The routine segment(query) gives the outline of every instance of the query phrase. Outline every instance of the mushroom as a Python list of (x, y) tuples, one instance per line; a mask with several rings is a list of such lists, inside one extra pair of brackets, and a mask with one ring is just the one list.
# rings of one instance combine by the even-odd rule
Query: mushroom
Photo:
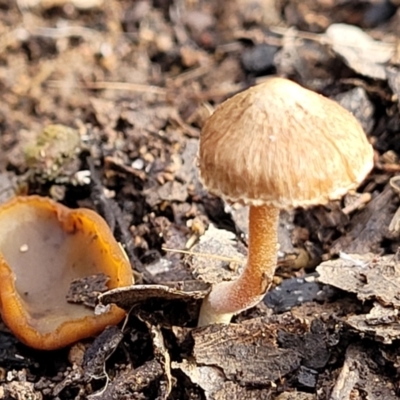
[(123, 318), (126, 312), (114, 305), (96, 316), (94, 310), (81, 304), (70, 304), (66, 298), (72, 281), (98, 274), (106, 274), (109, 279), (107, 283), (108, 289), (131, 285), (133, 281), (132, 269), (126, 256), (103, 219), (93, 211), (85, 209), (70, 209), (49, 199), (36, 196), (15, 198), (0, 206), (0, 293), (0, 311), (3, 320), (10, 329), (22, 342), (31, 347), (46, 350), (64, 347), (76, 341), (100, 333), (107, 325), (118, 324)]
[(277, 256), (277, 228), (280, 210), (324, 204), (331, 200), (338, 199), (349, 190), (357, 187), (373, 167), (373, 151), (360, 124), (353, 115), (335, 102), (284, 78), (273, 77), (236, 95), (221, 104), (206, 122), (200, 136), (199, 165), (201, 179), (210, 192), (230, 202), (239, 202), (250, 206), (249, 217), (248, 263), (237, 281), (217, 283), (203, 301), (199, 318), (199, 326), (215, 323), (229, 323), (233, 315), (258, 304), (270, 286), (276, 266)]

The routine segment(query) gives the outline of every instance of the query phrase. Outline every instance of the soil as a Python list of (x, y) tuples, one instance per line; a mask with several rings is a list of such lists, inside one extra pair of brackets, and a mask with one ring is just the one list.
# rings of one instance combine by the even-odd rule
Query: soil
[[(400, 226), (398, 175), (400, 171), (400, 60), (399, 56), (400, 8), (399, 1), (249, 0), (214, 1), (210, 0), (15, 0), (0, 0), (0, 203), (14, 196), (34, 194), (50, 197), (71, 208), (88, 207), (102, 215), (130, 258), (136, 286), (100, 294), (102, 304), (115, 303), (127, 310), (128, 317), (119, 327), (109, 327), (101, 334), (57, 351), (38, 351), (24, 345), (0, 321), (0, 399), (168, 399), (172, 400), (237, 399), (317, 400), (396, 399), (400, 396), (399, 308), (400, 284), (398, 253)], [(357, 191), (325, 206), (281, 212), (278, 266), (272, 287), (261, 304), (234, 317), (232, 324), (196, 328), (200, 302), (213, 282), (232, 279), (239, 274), (247, 253), (247, 207), (225, 204), (202, 187), (195, 162), (202, 125), (218, 104), (236, 93), (262, 81), (269, 75), (284, 76), (339, 102), (359, 119), (375, 151), (375, 167)], [(93, 283), (96, 296), (105, 289), (105, 277), (92, 277), (90, 282), (75, 282), (72, 297), (83, 296), (86, 304), (95, 302), (86, 289)]]

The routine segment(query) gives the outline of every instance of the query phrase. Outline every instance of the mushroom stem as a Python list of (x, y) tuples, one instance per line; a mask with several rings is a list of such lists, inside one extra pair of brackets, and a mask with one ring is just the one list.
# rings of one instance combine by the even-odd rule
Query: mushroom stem
[(220, 283), (214, 286), (209, 294), (203, 301), (198, 322), (198, 326), (202, 326), (214, 323), (229, 323), (234, 314), (251, 307), (258, 303), (262, 298), (270, 285), (276, 268), (277, 252), (277, 230), (279, 218), (279, 209), (272, 206), (262, 205), (264, 206), (251, 206), (249, 216), (249, 253), (247, 265), (239, 278), (235, 281)]

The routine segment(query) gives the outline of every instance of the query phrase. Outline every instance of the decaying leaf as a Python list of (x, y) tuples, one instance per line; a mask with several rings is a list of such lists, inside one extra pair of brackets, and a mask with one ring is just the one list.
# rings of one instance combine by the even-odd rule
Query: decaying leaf
[(69, 290), (66, 296), (67, 301), (71, 303), (83, 304), (88, 307), (95, 308), (98, 295), (108, 290), (107, 283), (110, 278), (106, 275), (102, 273), (92, 275), (85, 277), (73, 280), (70, 285)]
[(317, 399), (316, 395), (309, 393), (300, 392), (296, 391), (297, 392), (285, 392), (279, 395), (275, 400), (315, 400)]
[(226, 378), (244, 385), (269, 385), (276, 380), (284, 376), (299, 367), (302, 356), (296, 349), (287, 349), (277, 348), (271, 332), (271, 326), (262, 319), (255, 319), (238, 325), (234, 324), (228, 325), (213, 325), (193, 331), (194, 346), (193, 353), (195, 360), (199, 365), (208, 366), (216, 366), (223, 371)]
[(93, 395), (91, 397), (99, 400), (120, 399), (139, 399), (146, 398), (140, 393), (144, 390), (156, 380), (159, 380), (158, 390), (158, 394), (157, 398), (161, 400), (166, 400), (171, 392), (172, 386), (172, 378), (170, 370), (170, 356), (164, 343), (164, 339), (160, 328), (149, 323), (143, 320), (151, 335), (153, 344), (154, 358), (135, 369), (128, 367), (117, 375), (117, 376), (111, 383), (106, 385), (104, 389)]
[(361, 87), (356, 87), (348, 91), (335, 96), (335, 100), (341, 105), (353, 114), (358, 120), (361, 124), (364, 130), (367, 134), (371, 133), (375, 123), (374, 115), (375, 111), (375, 107), (368, 97), (367, 93), (365, 89)]
[[(398, 399), (393, 386), (387, 377), (378, 374), (373, 371), (371, 363), (368, 361), (371, 353), (370, 349), (360, 346), (352, 345), (347, 349), (345, 362), (330, 396), (330, 400), (350, 400), (359, 398), (372, 399), (377, 399), (393, 400)], [(360, 396), (361, 392), (365, 395)]]
[(185, 291), (185, 282), (177, 282), (176, 287), (172, 287), (164, 285), (136, 285), (107, 291), (99, 296), (99, 302), (105, 305), (113, 303), (124, 309), (129, 310), (135, 305), (150, 299), (175, 300), (195, 300), (202, 299), (208, 292), (206, 285), (201, 282), (196, 282), (197, 290), (193, 287), (189, 287), (189, 291)]
[(388, 184), (383, 191), (372, 199), (361, 212), (356, 215), (350, 222), (347, 233), (334, 242), (331, 249), (331, 254), (337, 254), (341, 252), (356, 254), (364, 254), (369, 252), (373, 252), (379, 254), (382, 250), (382, 241), (389, 234), (388, 227), (395, 212), (398, 202), (397, 196), (391, 187)]
[(358, 73), (368, 77), (385, 80), (386, 78), (385, 64), (390, 60), (394, 53), (394, 46), (391, 44), (373, 40), (370, 36), (358, 27), (341, 23), (330, 25), (326, 32), (326, 36), (330, 41), (333, 49), (337, 54), (341, 56), (349, 67)]
[(342, 254), (339, 259), (327, 261), (317, 267), (317, 271), (320, 275), (318, 280), (323, 283), (328, 284), (349, 292), (355, 293), (360, 300), (378, 300), (381, 305), (400, 308), (400, 265), (395, 256), (391, 255), (379, 257), (372, 254), (360, 255)]
[(106, 377), (105, 363), (108, 358), (112, 355), (123, 338), (123, 334), (119, 328), (115, 326), (109, 326), (98, 336), (85, 352), (82, 365), (85, 375), (90, 379), (100, 379)]
[(148, 322), (144, 321), (151, 334), (153, 342), (154, 355), (156, 360), (160, 363), (163, 369), (163, 375), (162, 377), (159, 391), (161, 396), (157, 397), (161, 400), (167, 399), (172, 389), (172, 385), (171, 364), (170, 355), (167, 348), (166, 348), (163, 335), (159, 326), (155, 326)]
[(262, 390), (243, 387), (236, 383), (232, 382), (226, 380), (223, 373), (217, 368), (210, 366), (198, 366), (194, 361), (184, 360), (180, 363), (176, 362), (172, 362), (172, 368), (181, 370), (186, 375), (190, 378), (192, 382), (200, 386), (204, 391), (205, 396), (207, 400), (223, 400), (227, 398), (249, 400), (267, 400), (271, 398), (270, 391), (267, 389)]
[(209, 227), (201, 238), (198, 244), (192, 248), (193, 256), (188, 260), (188, 264), (195, 277), (207, 283), (217, 283), (226, 280), (232, 280), (238, 277), (241, 269), (245, 263), (245, 259), (244, 255), (240, 253), (235, 245), (235, 235), (231, 232), (224, 230), (215, 228), (211, 223)]
[(400, 338), (400, 319), (399, 315), (400, 303), (400, 265), (395, 255), (379, 257), (369, 254), (363, 256), (342, 254), (341, 258), (322, 263), (317, 269), (320, 275), (319, 281), (329, 284), (349, 292), (355, 293), (360, 300), (375, 300), (373, 308), (366, 314), (351, 315), (345, 318), (346, 322), (358, 331), (372, 335), (378, 340), (387, 343)]
[(129, 367), (117, 375), (111, 384), (107, 386), (103, 392), (97, 393), (91, 398), (98, 400), (121, 399), (128, 399), (143, 398), (138, 394), (142, 391), (154, 381), (162, 376), (164, 371), (161, 364), (155, 359), (143, 363), (144, 364), (137, 368), (133, 369)]
[(376, 302), (375, 301), (374, 306), (368, 314), (354, 315), (347, 317), (346, 322), (352, 327), (361, 332), (367, 333), (373, 336), (378, 340), (386, 344), (392, 343), (392, 341), (400, 338), (400, 325), (399, 310), (392, 307), (385, 307)]

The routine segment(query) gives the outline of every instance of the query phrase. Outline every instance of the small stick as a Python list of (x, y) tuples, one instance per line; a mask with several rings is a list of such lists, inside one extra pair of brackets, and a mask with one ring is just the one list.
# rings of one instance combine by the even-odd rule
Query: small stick
[(242, 263), (246, 261), (244, 259), (242, 260), (234, 258), (227, 257), (211, 254), (203, 253), (199, 253), (186, 250), (174, 249), (167, 248), (162, 246), (162, 250), (169, 252), (173, 252), (190, 255), (209, 258), (218, 259), (218, 260), (231, 262)]
[[(123, 90), (142, 93), (150, 93), (165, 96), (167, 95), (167, 89), (160, 87), (152, 85), (148, 85), (135, 83), (102, 81), (96, 82), (85, 82), (79, 85), (75, 85), (76, 88), (97, 89)], [(64, 84), (64, 82), (59, 80), (49, 80), (48, 83), (50, 87), (62, 87)]]

